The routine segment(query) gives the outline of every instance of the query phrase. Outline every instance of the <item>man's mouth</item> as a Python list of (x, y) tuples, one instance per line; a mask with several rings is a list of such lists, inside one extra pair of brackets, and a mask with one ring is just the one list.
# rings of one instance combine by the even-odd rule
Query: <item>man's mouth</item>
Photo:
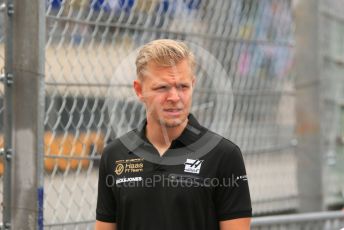
[(183, 110), (180, 108), (172, 108), (170, 109), (164, 109), (164, 111), (171, 112), (177, 112)]
[(169, 115), (174, 116), (179, 115), (182, 111), (182, 109), (178, 108), (170, 108), (168, 109), (164, 109), (163, 111)]

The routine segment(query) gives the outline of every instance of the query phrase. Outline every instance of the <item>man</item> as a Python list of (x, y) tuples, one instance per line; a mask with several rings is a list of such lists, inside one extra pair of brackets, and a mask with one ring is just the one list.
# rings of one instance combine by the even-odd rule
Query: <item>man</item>
[[(166, 39), (151, 41), (141, 48), (136, 60), (137, 78), (134, 82), (134, 89), (140, 101), (144, 103), (146, 110), (146, 120), (141, 123), (139, 127), (110, 143), (105, 149), (102, 155), (99, 173), (98, 196), (96, 215), (96, 230), (187, 230), (244, 230), (249, 229), (252, 210), (248, 185), (244, 163), (239, 147), (232, 142), (212, 132), (200, 125), (190, 111), (192, 100), (192, 95), (196, 79), (194, 75), (195, 61), (193, 55), (184, 43)], [(206, 154), (199, 154), (206, 149)]]

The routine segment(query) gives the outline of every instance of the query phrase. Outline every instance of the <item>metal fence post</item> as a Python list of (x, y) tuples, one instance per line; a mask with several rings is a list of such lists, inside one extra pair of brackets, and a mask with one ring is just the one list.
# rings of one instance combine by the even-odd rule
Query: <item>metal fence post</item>
[(4, 129), (4, 149), (2, 153), (3, 160), (4, 164), (4, 170), (3, 193), (3, 229), (10, 229), (11, 217), (11, 164), (12, 142), (12, 103), (13, 63), (13, 0), (7, 0), (6, 3), (5, 26), (5, 73), (1, 79), (4, 86), (4, 115), (3, 119)]
[(12, 197), (11, 206), (11, 229), (43, 229), (43, 136), (44, 128), (43, 123), (44, 119), (44, 83), (45, 39), (45, 1), (37, 0), (14, 0), (13, 15), (13, 79), (12, 94), (13, 100), (12, 109), (13, 129), (12, 142), (13, 146), (12, 163), (12, 180), (11, 191)]
[(296, 28), (295, 34), (296, 40), (296, 50), (295, 61), (296, 75), (295, 79), (296, 93), (296, 110), (298, 143), (297, 152), (297, 163), (298, 171), (297, 175), (299, 198), (299, 208), (300, 212), (318, 211), (323, 209), (323, 203), (322, 166), (323, 164), (321, 139), (320, 94), (321, 90), (320, 73), (319, 38), (318, 34), (319, 28), (319, 0), (301, 0), (296, 2), (295, 10)]

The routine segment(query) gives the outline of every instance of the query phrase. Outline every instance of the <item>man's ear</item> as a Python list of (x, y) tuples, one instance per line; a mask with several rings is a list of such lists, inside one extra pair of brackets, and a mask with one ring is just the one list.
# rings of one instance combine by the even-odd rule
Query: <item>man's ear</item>
[(142, 94), (142, 82), (140, 80), (136, 79), (135, 81), (134, 79), (133, 85), (135, 92), (137, 96), (141, 102), (144, 102), (144, 98)]
[(192, 76), (192, 86), (194, 89), (196, 82), (196, 77), (194, 76)]

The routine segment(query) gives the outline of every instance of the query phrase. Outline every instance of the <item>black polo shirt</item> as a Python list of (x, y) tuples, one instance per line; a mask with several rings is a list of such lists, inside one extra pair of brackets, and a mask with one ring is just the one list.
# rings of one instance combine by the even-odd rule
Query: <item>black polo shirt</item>
[(248, 183), (243, 158), (239, 147), (232, 142), (212, 132), (200, 125), (191, 113), (188, 117), (188, 124), (179, 137), (172, 141), (170, 148), (161, 156), (145, 136), (145, 129), (146, 121), (142, 122), (138, 128), (113, 141), (105, 148), (101, 158), (99, 171), (98, 194), (96, 217), (98, 221), (117, 223), (117, 230), (219, 230), (219, 221), (245, 217), (251, 217), (252, 213)]

